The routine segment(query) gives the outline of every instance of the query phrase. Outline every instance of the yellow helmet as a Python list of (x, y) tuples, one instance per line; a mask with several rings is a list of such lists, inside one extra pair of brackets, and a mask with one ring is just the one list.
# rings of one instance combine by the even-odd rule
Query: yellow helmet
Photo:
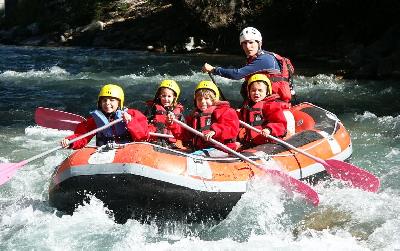
[(113, 84), (105, 84), (101, 89), (98, 96), (98, 105), (100, 101), (100, 97), (111, 97), (116, 98), (120, 100), (120, 106), (121, 110), (123, 108), (124, 100), (124, 94), (123, 90), (120, 86)]
[(247, 88), (248, 90), (250, 86), (253, 82), (260, 81), (264, 82), (267, 87), (268, 94), (267, 92), (267, 94), (271, 95), (272, 93), (272, 85), (270, 79), (264, 74), (254, 74), (248, 79), (247, 84)]
[(159, 91), (159, 89), (163, 87), (168, 88), (175, 92), (176, 96), (175, 101), (174, 101), (175, 103), (178, 99), (181, 91), (179, 85), (173, 80), (163, 80), (160, 84), (157, 90), (157, 94)]
[(199, 83), (195, 90), (195, 94), (198, 90), (203, 89), (207, 89), (211, 90), (215, 93), (217, 101), (218, 100), (220, 99), (220, 93), (218, 88), (212, 81), (208, 81), (204, 80), (200, 82)]

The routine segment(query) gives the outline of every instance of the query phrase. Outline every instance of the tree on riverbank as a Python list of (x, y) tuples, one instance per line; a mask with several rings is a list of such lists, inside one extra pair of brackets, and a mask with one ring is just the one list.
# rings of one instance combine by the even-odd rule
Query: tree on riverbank
[(11, 44), (94, 46), (113, 48), (166, 51), (171, 52), (198, 51), (233, 53), (241, 53), (237, 39), (239, 31), (246, 26), (256, 26), (263, 34), (265, 48), (293, 57), (320, 57), (335, 60), (347, 66), (355, 77), (400, 77), (400, 27), (397, 16), (400, 10), (400, 2), (396, 0), (369, 1), (323, 0), (174, 0), (167, 1), (157, 0), (121, 0), (117, 1), (95, 0), (19, 0), (18, 5), (1, 24), (0, 43)]

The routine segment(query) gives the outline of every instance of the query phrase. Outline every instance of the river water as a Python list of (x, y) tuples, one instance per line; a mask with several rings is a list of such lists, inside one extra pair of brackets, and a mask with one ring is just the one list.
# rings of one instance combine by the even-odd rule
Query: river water
[[(79, 207), (72, 216), (62, 214), (48, 205), (48, 187), (51, 175), (55, 167), (70, 154), (71, 150), (60, 150), (20, 169), (10, 181), (0, 187), (0, 250), (130, 250), (135, 249), (156, 250), (337, 250), (400, 250), (400, 181), (400, 94), (399, 81), (337, 80), (323, 65), (303, 66), (294, 62), (298, 70), (294, 80), (299, 101), (311, 102), (335, 113), (342, 121), (352, 136), (353, 150), (352, 163), (373, 173), (381, 179), (381, 190), (377, 193), (370, 193), (347, 187), (334, 181), (318, 184), (315, 188), (320, 196), (320, 205), (316, 207), (306, 204), (302, 199), (287, 197), (280, 187), (256, 180), (252, 189), (245, 194), (226, 219), (220, 222), (208, 222), (200, 224), (189, 224), (181, 222), (159, 222), (141, 223), (131, 219), (125, 224), (116, 224), (108, 211), (98, 199), (92, 198), (89, 204)], [(241, 65), (243, 57), (207, 55), (174, 55), (116, 50), (66, 48), (0, 47), (0, 162), (18, 162), (57, 146), (57, 141), (72, 132), (36, 127), (33, 116), (35, 109), (40, 106), (58, 109), (86, 116), (95, 106), (99, 88), (105, 83), (119, 83), (125, 90), (126, 106), (143, 110), (145, 101), (153, 97), (157, 84), (165, 78), (175, 79), (182, 87), (182, 101), (188, 110), (192, 107), (193, 88), (200, 80), (208, 80), (208, 76), (198, 71), (205, 61), (218, 65)], [(226, 97), (236, 105), (240, 105), (239, 82), (215, 77)]]

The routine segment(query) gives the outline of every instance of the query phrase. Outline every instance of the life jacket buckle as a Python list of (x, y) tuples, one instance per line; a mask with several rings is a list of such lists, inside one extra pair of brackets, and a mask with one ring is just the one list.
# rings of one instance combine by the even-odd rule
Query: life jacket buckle
[(98, 147), (99, 148), (95, 151), (98, 152), (106, 152), (116, 149), (120, 149), (125, 147), (125, 145), (123, 144), (118, 144), (113, 141), (110, 141), (108, 142), (102, 146)]
[(259, 158), (259, 159), (263, 161), (264, 164), (270, 161), (271, 159), (271, 155), (268, 154), (262, 151), (258, 151), (253, 154)]

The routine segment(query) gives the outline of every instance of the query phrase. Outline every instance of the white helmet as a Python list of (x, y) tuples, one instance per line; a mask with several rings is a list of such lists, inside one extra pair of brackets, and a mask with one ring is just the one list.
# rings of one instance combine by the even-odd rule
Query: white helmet
[(254, 40), (258, 42), (261, 42), (262, 40), (262, 36), (260, 32), (255, 28), (251, 27), (247, 27), (243, 29), (240, 34), (240, 44), (245, 41), (248, 40)]

